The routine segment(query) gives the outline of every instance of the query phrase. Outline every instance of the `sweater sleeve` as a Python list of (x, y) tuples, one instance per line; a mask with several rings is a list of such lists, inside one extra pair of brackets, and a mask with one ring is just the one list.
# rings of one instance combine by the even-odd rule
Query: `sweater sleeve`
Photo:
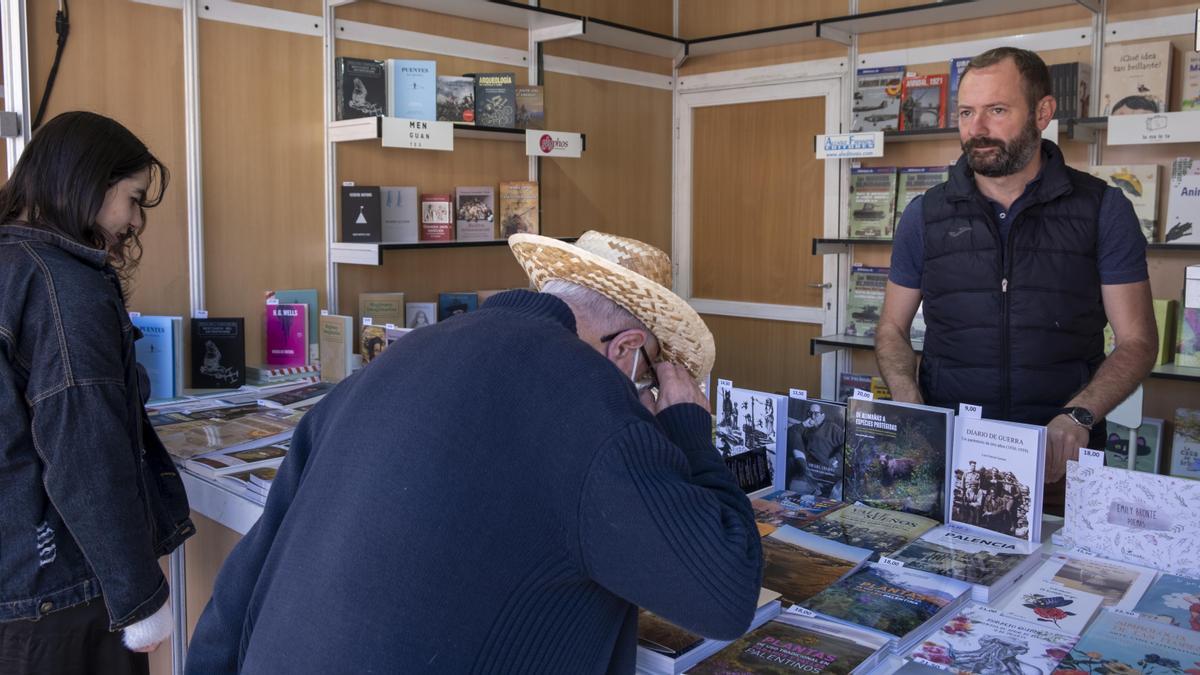
[(701, 407), (682, 403), (659, 414), (660, 428), (645, 422), (633, 423), (599, 449), (581, 495), (580, 534), (583, 559), (593, 580), (625, 599), (687, 629), (713, 639), (735, 639), (747, 629), (753, 617), (761, 584), (762, 552), (752, 508), (722, 462), (710, 439), (711, 419)]

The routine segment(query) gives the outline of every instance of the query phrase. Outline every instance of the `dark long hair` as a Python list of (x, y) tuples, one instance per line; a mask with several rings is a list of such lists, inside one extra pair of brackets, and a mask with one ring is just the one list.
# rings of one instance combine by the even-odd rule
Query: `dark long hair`
[[(21, 222), (31, 227), (51, 231), (82, 245), (108, 251), (110, 262), (124, 285), (141, 258), (142, 249), (139, 237), (145, 226), (145, 209), (159, 205), (169, 181), (169, 171), (134, 134), (114, 120), (95, 113), (76, 111), (58, 115), (40, 127), (27, 145), (6, 185), (0, 191), (0, 222)], [(107, 192), (116, 183), (148, 168), (152, 184), (138, 207), (142, 209), (142, 226), (116, 239), (95, 223)]]

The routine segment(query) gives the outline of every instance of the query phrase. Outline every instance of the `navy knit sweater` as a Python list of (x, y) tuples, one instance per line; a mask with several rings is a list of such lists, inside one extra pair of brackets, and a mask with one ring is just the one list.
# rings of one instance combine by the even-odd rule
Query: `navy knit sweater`
[(524, 290), (495, 295), (481, 310), (415, 331), (338, 387), (305, 418), (274, 484), (263, 517), (230, 554), (191, 642), (187, 673), (593, 673), (634, 671), (637, 605), (708, 637), (732, 639), (749, 627), (761, 580), (761, 549), (752, 511), (710, 442), (710, 417), (696, 404), (675, 405), (654, 418), (639, 402), (629, 378), (576, 336), (574, 315), (560, 299)]

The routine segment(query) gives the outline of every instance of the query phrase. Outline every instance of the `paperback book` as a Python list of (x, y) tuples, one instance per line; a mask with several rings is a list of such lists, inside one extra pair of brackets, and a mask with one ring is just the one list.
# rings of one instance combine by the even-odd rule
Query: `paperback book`
[(1067, 461), (1066, 504), (1062, 537), (1066, 545), (1084, 547), (1092, 553), (1107, 558), (1156, 568), (1169, 573), (1200, 577), (1200, 482), (1176, 477), (1164, 476), (1101, 466), (1085, 466), (1075, 461)]
[(366, 117), (382, 116), (386, 114), (387, 89), (387, 67), (385, 61), (342, 57), (336, 57), (335, 62), (335, 72), (337, 99), (336, 120), (345, 120)]
[(916, 515), (857, 504), (850, 504), (842, 508), (828, 512), (800, 528), (829, 540), (871, 550), (879, 555), (889, 556), (918, 538), (926, 532), (939, 525), (939, 521)]
[(437, 321), (444, 321), (456, 315), (463, 314), (474, 311), (478, 308), (478, 294), (470, 292), (444, 292), (439, 294), (437, 309)]
[(722, 382), (717, 388), (716, 446), (740, 487), (747, 493), (774, 486), (780, 488), (774, 478), (778, 465), (786, 460), (787, 397), (734, 387)]
[(307, 365), (309, 356), (307, 306), (303, 304), (278, 303), (265, 306), (264, 316), (265, 324), (265, 359), (268, 366), (294, 366)]
[(456, 222), (456, 236), (458, 241), (490, 241), (496, 239), (495, 224), (495, 191), (491, 186), (483, 187), (458, 187), (455, 192), (456, 208), (455, 214)]
[(353, 327), (353, 318), (349, 316), (335, 315), (319, 316), (319, 326), (320, 372), (322, 381), (332, 383), (340, 382), (350, 374), (354, 356)]
[(785, 489), (802, 494), (814, 495), (835, 500), (841, 500), (843, 489), (843, 449), (845, 441), (845, 405), (827, 401), (789, 397), (787, 403), (788, 407), (786, 449), (782, 456), (783, 460), (777, 471), (782, 480), (777, 482)]
[(405, 294), (401, 292), (374, 292), (372, 293), (360, 293), (358, 297), (358, 310), (359, 321), (370, 318), (372, 324), (385, 327), (388, 323), (395, 325), (404, 325), (405, 315)]
[(381, 241), (391, 243), (415, 243), (419, 241), (419, 207), (418, 189), (414, 186), (384, 186), (379, 188), (381, 204)]
[(885, 267), (870, 267), (859, 265), (852, 265), (850, 275), (850, 285), (847, 302), (847, 318), (845, 335), (854, 336), (873, 337), (876, 331), (885, 293), (889, 269)]
[(1030, 577), (1052, 582), (1067, 588), (1096, 595), (1102, 598), (1101, 607), (1130, 611), (1137, 605), (1156, 575), (1154, 569), (1099, 558), (1075, 551), (1052, 554)]
[(873, 551), (826, 540), (816, 535), (783, 525), (761, 539), (764, 561), (763, 586), (781, 594), (784, 606), (802, 603), (860, 567), (871, 557)]
[(1099, 595), (1083, 591), (1034, 576), (1020, 584), (1006, 603), (999, 608), (1001, 612), (1013, 618), (1037, 625), (1042, 624), (1071, 635), (1080, 635), (1101, 608), (1104, 598)]
[(474, 96), (474, 78), (470, 77), (448, 76), (436, 76), (436, 112), (437, 120), (452, 122), (456, 124), (474, 125), (475, 121)]
[(1174, 431), (1169, 474), (1176, 477), (1194, 479), (1200, 479), (1200, 409), (1178, 408), (1175, 412), (1173, 425)]
[[(1105, 451), (1105, 464), (1110, 466), (1152, 473), (1158, 473), (1160, 462), (1164, 429), (1164, 420), (1144, 417), (1141, 425), (1135, 430), (1120, 426), (1110, 420), (1106, 423), (1107, 437)], [(1130, 464), (1131, 430), (1134, 434), (1133, 443), (1134, 450), (1132, 467)]]
[(515, 77), (513, 73), (478, 73), (473, 75), (475, 82), (475, 117), (477, 125), (486, 127), (511, 128), (515, 126), (516, 118)]
[(420, 229), (420, 241), (454, 241), (453, 199), (450, 194), (422, 194), (420, 198), (420, 212), (421, 216)]
[(895, 67), (862, 69), (857, 70), (855, 90), (853, 96), (853, 111), (852, 132), (877, 131), (895, 131), (899, 129), (899, 117), (902, 83), (905, 71), (904, 65)]
[(387, 97), (390, 116), (406, 119), (436, 121), (436, 60), (388, 59)]
[(220, 478), (223, 483), (230, 486), (252, 502), (261, 505), (265, 505), (269, 490), (278, 470), (277, 466), (264, 466), (252, 469), (223, 474)]
[(855, 675), (868, 672), (878, 664), (888, 641), (876, 633), (814, 617), (808, 617), (792, 614), (783, 614), (749, 632), (687, 672), (699, 675), (725, 675), (749, 673), (780, 675), (798, 674), (815, 675)]
[(530, 181), (506, 181), (499, 184), (499, 222), (500, 238), (506, 240), (513, 234), (521, 233), (540, 234), (539, 190), (538, 183)]
[(137, 361), (146, 371), (150, 384), (149, 398), (158, 400), (174, 398), (183, 390), (182, 374), (176, 370), (182, 370), (182, 321), (180, 317), (140, 315), (131, 317), (130, 321), (141, 333), (141, 338), (135, 342), (135, 353)]
[(1068, 655), (1062, 659), (1055, 673), (1062, 675), (1079, 672), (1130, 675), (1141, 672), (1145, 675), (1186, 674), (1200, 663), (1200, 634), (1137, 616), (1127, 616), (1111, 611), (1103, 611), (1095, 620)]
[(946, 483), (946, 460), (953, 436), (953, 412), (943, 408), (887, 401), (871, 401), (853, 398), (848, 401), (847, 425), (845, 501), (916, 514), (935, 519), (943, 517), (943, 506)]
[(348, 186), (342, 185), (341, 189), (341, 241), (347, 243), (376, 243), (382, 241), (382, 224), (380, 188), (376, 186)]
[(1143, 114), (1167, 112), (1171, 76), (1171, 43), (1166, 40), (1148, 43), (1114, 43), (1105, 46), (1103, 57), (1103, 72), (1100, 77), (1101, 87), (1100, 115)]
[(905, 566), (972, 584), (972, 598), (982, 602), (989, 602), (1011, 587), (1016, 580), (1040, 562), (1036, 547), (1023, 540), (1001, 537), (991, 537), (942, 525), (933, 529), (889, 557)]
[(1141, 226), (1142, 232), (1148, 242), (1155, 242), (1158, 220), (1159, 192), (1159, 183), (1161, 175), (1161, 166), (1156, 164), (1151, 165), (1092, 165), (1087, 169), (1090, 174), (1104, 180), (1111, 186), (1119, 188), (1130, 201)]
[(776, 527), (787, 525), (799, 528), (829, 512), (846, 506), (841, 501), (810, 495), (805, 495), (785, 490), (778, 490), (760, 498), (750, 500), (758, 523)]
[(1050, 65), (1051, 89), (1057, 104), (1055, 119), (1072, 119), (1089, 117), (1090, 99), (1091, 64), (1086, 62), (1073, 62)]
[(1046, 427), (959, 416), (955, 426), (955, 438), (951, 461), (952, 474), (946, 523), (1037, 543), (1041, 541), (1041, 528), (1043, 476), (1046, 448)]
[(1175, 362), (1181, 366), (1195, 368), (1200, 367), (1200, 308), (1182, 307), (1179, 314), (1177, 343), (1174, 352)]
[(430, 325), (436, 324), (438, 319), (437, 312), (437, 303), (423, 302), (419, 303), (411, 302), (406, 304), (405, 309), (405, 327), (413, 329)]
[(1005, 673), (1018, 674), (1024, 673), (1045, 675), (1053, 671), (1076, 643), (1078, 638), (1050, 627), (1016, 620), (984, 605), (972, 603), (949, 617), (909, 653), (909, 657), (916, 662), (962, 675)]
[(386, 326), (375, 324), (364, 324), (360, 331), (360, 349), (361, 361), (364, 366), (374, 360), (383, 352), (388, 344)]
[(1200, 110), (1200, 52), (1187, 52), (1183, 64), (1184, 72), (1182, 85), (1181, 102), (1180, 110), (1186, 111), (1195, 110)]
[(516, 85), (515, 92), (516, 111), (515, 118), (515, 127), (523, 129), (545, 129), (544, 98), (544, 87), (536, 85)]
[(238, 388), (247, 383), (244, 317), (215, 318), (193, 318), (191, 322), (191, 385), (197, 389), (213, 389)]
[(1200, 580), (1171, 574), (1162, 574), (1149, 588), (1135, 607), (1133, 611), (1149, 619), (1190, 631), (1200, 631)]
[[(685, 672), (695, 672), (693, 666), (731, 643), (727, 640), (708, 639), (672, 623), (642, 608), (638, 616), (638, 635), (637, 666), (638, 672), (667, 675), (678, 675)], [(759, 604), (749, 630), (759, 627), (780, 614), (779, 594), (763, 589), (760, 593)]]
[(875, 400), (892, 400), (890, 390), (882, 377), (855, 373), (842, 373), (839, 378), (838, 401), (843, 403), (852, 397), (855, 389), (870, 392)]
[(948, 180), (949, 176), (948, 166), (934, 166), (932, 167), (900, 167), (898, 177), (898, 187), (895, 212), (895, 227), (899, 226), (900, 219), (908, 205), (917, 197), (922, 195), (931, 188)]
[(949, 75), (945, 74), (904, 77), (902, 97), (900, 108), (900, 130), (905, 131), (945, 128), (946, 124), (946, 112)]
[(169, 423), (155, 425), (156, 431), (169, 453), (177, 459), (184, 460), (203, 454), (219, 450), (234, 452), (290, 438), (303, 413), (303, 411), (268, 408), (251, 404), (249, 408), (259, 410), (248, 414), (225, 414), (220, 410), (183, 415), (173, 414), (160, 421)]
[(297, 289), (266, 291), (265, 296), (265, 302), (269, 305), (277, 302), (283, 304), (302, 304), (306, 305), (307, 325), (307, 336), (309, 347), (309, 362), (319, 359), (319, 335), (318, 330), (319, 308), (318, 291), (314, 289)]
[(290, 388), (267, 395), (259, 401), (269, 405), (275, 405), (283, 408), (294, 409), (309, 408), (320, 400), (333, 389), (333, 383), (323, 382), (316, 382), (307, 385)]
[(235, 451), (224, 450), (198, 455), (184, 462), (186, 467), (198, 473), (211, 476), (217, 476), (267, 465), (278, 465), (286, 456), (290, 448), (290, 439)]
[(872, 562), (800, 604), (802, 607), (834, 621), (875, 631), (884, 637), (894, 641), (892, 652), (903, 654), (911, 650), (929, 625), (939, 621), (947, 614), (955, 611), (970, 599), (971, 585), (963, 582), (904, 567)]
[(958, 91), (962, 76), (972, 57), (958, 57), (950, 60), (949, 75), (949, 83), (946, 127), (951, 128), (958, 128)]
[(893, 237), (897, 183), (897, 169), (893, 167), (860, 167), (851, 169), (849, 217), (849, 238), (878, 239), (889, 239)]

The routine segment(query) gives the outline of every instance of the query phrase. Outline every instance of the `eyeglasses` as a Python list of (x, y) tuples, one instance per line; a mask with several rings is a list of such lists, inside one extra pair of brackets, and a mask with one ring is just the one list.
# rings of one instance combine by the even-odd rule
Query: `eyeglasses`
[[(639, 350), (647, 365), (647, 371), (642, 377), (634, 381), (635, 388), (639, 396), (647, 390), (658, 388), (658, 382), (653, 363), (645, 349), (644, 343), (639, 349)], [(611, 341), (621, 334), (632, 329), (624, 329), (599, 338), (601, 343), (606, 343)]]

